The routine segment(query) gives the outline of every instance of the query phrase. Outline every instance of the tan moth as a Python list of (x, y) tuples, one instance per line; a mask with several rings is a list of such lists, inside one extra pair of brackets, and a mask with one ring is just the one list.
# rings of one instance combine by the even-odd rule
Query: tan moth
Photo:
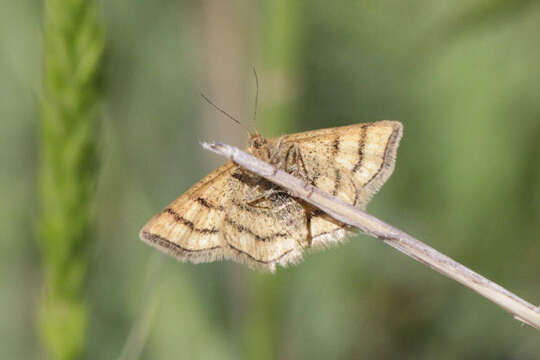
[[(274, 272), (277, 264), (283, 266), (300, 261), (305, 250), (311, 248), (323, 248), (341, 241), (349, 230), (347, 226), (314, 207), (295, 197), (266, 180), (243, 169), (229, 161), (197, 183), (149, 221), (140, 232), (140, 238), (156, 248), (181, 260), (196, 263), (227, 259)], [(397, 150), (402, 134), (402, 124), (395, 121), (380, 121), (340, 127), (310, 131), (266, 139), (258, 133), (251, 134), (247, 152), (279, 168), (300, 178), (350, 204), (363, 209), (393, 172)]]

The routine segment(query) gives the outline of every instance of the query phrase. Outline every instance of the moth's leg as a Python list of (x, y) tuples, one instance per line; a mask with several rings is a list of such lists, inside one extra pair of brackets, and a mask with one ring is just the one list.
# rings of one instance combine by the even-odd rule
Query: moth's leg
[(322, 211), (309, 205), (305, 207), (306, 211), (305, 213), (306, 215), (306, 219), (307, 233), (308, 233), (306, 241), (307, 241), (307, 247), (311, 247), (313, 242), (312, 226), (312, 219), (318, 214), (322, 213)]
[(275, 164), (277, 158), (279, 164), (280, 161), (281, 163), (281, 159), (279, 159), (279, 155), (280, 153), (281, 147), (283, 144), (283, 140), (285, 136), (281, 136), (278, 140), (276, 145), (270, 152), (269, 163), (271, 164)]
[[(254, 203), (262, 199), (268, 198), (272, 195), (276, 193), (284, 193), (283, 189), (273, 187), (269, 187), (265, 186), (266, 190), (260, 188), (267, 182), (263, 178), (250, 176), (250, 178), (246, 178), (242, 181), (247, 185), (249, 185), (249, 188), (245, 190), (242, 199), (243, 202), (252, 207)], [(245, 172), (246, 176), (250, 173)]]
[(247, 193), (243, 200), (249, 205), (251, 205), (256, 202), (262, 199), (267, 199), (272, 195), (279, 193), (283, 193), (284, 191), (280, 189), (272, 188), (265, 191), (259, 194), (253, 194), (255, 190), (255, 188), (259, 188), (257, 184), (256, 187), (250, 190), (248, 194)]
[(309, 206), (304, 206), (305, 212), (306, 237), (305, 239), (297, 239), (296, 242), (299, 248), (303, 250), (311, 247), (313, 238), (312, 237), (311, 225), (311, 221), (313, 214), (313, 213)]
[(294, 168), (292, 174), (305, 180), (306, 185), (310, 183), (310, 180), (308, 172), (299, 147), (295, 144), (291, 149), (292, 152), (293, 150)]
[(254, 202), (256, 198), (259, 195), (255, 195), (255, 193), (258, 189), (259, 188), (259, 184), (256, 184), (255, 186), (250, 189), (244, 194), (243, 201), (249, 204), (250, 203)]
[(243, 200), (246, 204), (251, 205), (259, 200), (268, 198), (272, 195), (276, 193), (281, 193), (284, 191), (278, 188), (272, 187), (266, 190), (260, 190), (258, 194), (257, 193), (263, 183), (265, 183), (265, 179), (260, 178), (244, 195)]
[(300, 166), (300, 168), (301, 176), (309, 182), (309, 175), (306, 166), (299, 148), (297, 150), (297, 154), (298, 163)]
[[(284, 209), (287, 208), (288, 204), (286, 203), (284, 203), (276, 207), (273, 207), (273, 212), (279, 212)], [(283, 191), (276, 190), (275, 194), (276, 193), (283, 193)]]

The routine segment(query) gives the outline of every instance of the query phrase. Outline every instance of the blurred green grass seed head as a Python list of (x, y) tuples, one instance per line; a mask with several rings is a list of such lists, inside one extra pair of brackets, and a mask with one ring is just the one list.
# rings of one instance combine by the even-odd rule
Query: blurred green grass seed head
[(94, 200), (97, 177), (99, 172), (99, 156), (98, 151), (101, 90), (100, 84), (101, 62), (104, 46), (104, 27), (99, 14), (99, 2), (90, 0), (65, 1), (61, 0), (46, 0), (44, 11), (44, 56), (45, 68), (41, 101), (41, 165), (39, 183), (41, 198), (41, 217), (39, 222), (38, 239), (42, 254), (44, 282), (39, 317), (39, 333), (46, 355), (52, 359), (68, 360), (78, 358), (84, 349), (87, 312), (84, 297), (86, 287), (87, 269), (90, 252), (86, 250), (93, 244)]

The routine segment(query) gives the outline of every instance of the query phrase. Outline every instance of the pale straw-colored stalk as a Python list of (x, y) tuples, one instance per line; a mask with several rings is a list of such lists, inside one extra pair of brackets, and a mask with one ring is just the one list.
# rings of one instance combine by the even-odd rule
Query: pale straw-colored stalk
[(404, 232), (355, 207), (350, 205), (315, 187), (233, 146), (217, 143), (202, 143), (204, 148), (230, 159), (242, 167), (286, 189), (294, 196), (302, 199), (319, 208), (336, 219), (356, 228), (369, 235), (382, 240), (387, 244), (408, 256), (457, 281), (466, 286), (513, 314), (516, 319), (540, 330), (540, 307), (536, 307), (500, 286)]

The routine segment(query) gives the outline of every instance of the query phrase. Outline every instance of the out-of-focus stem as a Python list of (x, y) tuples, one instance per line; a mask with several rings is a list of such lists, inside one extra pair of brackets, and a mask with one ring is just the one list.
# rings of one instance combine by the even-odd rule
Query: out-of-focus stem
[(74, 359), (80, 357), (84, 346), (86, 319), (86, 308), (83, 297), (85, 289), (89, 254), (87, 250), (92, 241), (93, 209), (95, 186), (98, 172), (99, 108), (100, 92), (99, 80), (101, 59), (104, 47), (103, 25), (99, 18), (98, 2), (93, 0), (45, 0), (44, 5), (44, 62), (43, 89), (41, 100), (41, 163), (39, 183), (41, 210), (37, 235), (42, 254), (43, 276), (44, 283), (39, 313), (38, 330), (46, 357), (50, 359)]

